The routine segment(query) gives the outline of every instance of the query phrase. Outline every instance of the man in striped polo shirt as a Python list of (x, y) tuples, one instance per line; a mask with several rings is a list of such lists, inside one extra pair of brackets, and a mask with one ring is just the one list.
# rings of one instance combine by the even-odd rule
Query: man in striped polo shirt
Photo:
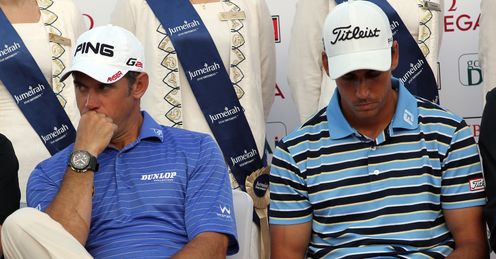
[(369, 1), (346, 1), (331, 11), (325, 22), (323, 37), (326, 51), (322, 56), (324, 67), (331, 78), (336, 80), (337, 88), (328, 106), (280, 141), (273, 158), (270, 185), (271, 198), (270, 217), (272, 244), (272, 258), (364, 258), (371, 257), (416, 258), (484, 258), (489, 256), (481, 208), (485, 204), (483, 176), (477, 148), (470, 130), (462, 118), (444, 110), (437, 105), (411, 95), (402, 83), (392, 77), (391, 72), (398, 64), (398, 43), (394, 41), (387, 16), (378, 6)]
[(159, 125), (145, 112), (140, 111), (140, 100), (148, 86), (148, 76), (144, 71), (144, 49), (132, 33), (120, 27), (108, 25), (91, 29), (79, 37), (76, 47), (72, 66), (62, 78), (72, 72), (76, 89), (76, 99), (81, 115), (75, 143), (38, 165), (29, 179), (27, 191), (28, 206), (39, 209), (28, 208), (19, 210), (6, 220), (2, 230), (2, 242), (6, 258), (221, 258), (237, 252), (238, 248), (233, 211), (232, 194), (225, 162), (215, 142), (208, 135)]

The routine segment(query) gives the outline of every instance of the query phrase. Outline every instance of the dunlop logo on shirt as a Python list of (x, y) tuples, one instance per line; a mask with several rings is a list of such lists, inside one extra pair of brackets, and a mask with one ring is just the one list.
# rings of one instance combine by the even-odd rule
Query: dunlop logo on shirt
[(141, 176), (140, 180), (143, 181), (162, 181), (160, 182), (167, 181), (173, 181), (177, 174), (177, 172), (163, 172), (159, 173), (155, 173), (142, 175)]

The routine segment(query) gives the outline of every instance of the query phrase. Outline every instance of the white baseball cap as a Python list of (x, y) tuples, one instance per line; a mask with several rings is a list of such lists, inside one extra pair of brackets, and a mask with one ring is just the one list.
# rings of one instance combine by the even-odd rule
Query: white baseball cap
[(389, 21), (382, 9), (375, 4), (368, 1), (356, 0), (350, 0), (338, 5), (329, 13), (324, 23), (323, 36), (325, 50), (328, 58), (329, 72), (331, 79), (336, 79), (352, 71), (363, 69), (368, 69), (382, 71), (387, 71), (391, 65), (391, 50), (393, 39)]
[(65, 80), (72, 72), (77, 71), (85, 74), (102, 83), (109, 84), (113, 83), (119, 80), (129, 71), (144, 72), (144, 50), (138, 39), (130, 32), (125, 29), (118, 26), (108, 25), (96, 27), (85, 32), (77, 39), (76, 48), (74, 49), (72, 65), (61, 77), (61, 81)]

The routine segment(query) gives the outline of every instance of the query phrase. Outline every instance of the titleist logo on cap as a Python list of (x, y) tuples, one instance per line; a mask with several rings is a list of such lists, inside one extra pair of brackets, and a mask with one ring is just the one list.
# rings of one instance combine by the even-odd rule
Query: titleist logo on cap
[(369, 29), (367, 26), (363, 31), (360, 27), (361, 26), (356, 26), (352, 29), (349, 28), (353, 27), (350, 24), (349, 26), (339, 27), (337, 27), (332, 30), (332, 34), (336, 37), (329, 42), (334, 45), (335, 44), (339, 41), (345, 41), (355, 39), (370, 38), (375, 37), (379, 37), (379, 32), (381, 31), (377, 28), (373, 29)]

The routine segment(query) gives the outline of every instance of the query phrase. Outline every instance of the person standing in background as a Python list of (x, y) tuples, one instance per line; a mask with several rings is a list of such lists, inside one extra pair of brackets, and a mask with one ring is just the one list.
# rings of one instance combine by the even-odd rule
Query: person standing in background
[(496, 169), (496, 125), (495, 121), (496, 117), (496, 50), (494, 46), (496, 43), (496, 36), (493, 29), (496, 25), (496, 1), (486, 0), (482, 0), (480, 8), (481, 12), (479, 34), (479, 57), (482, 69), (483, 83), (483, 93), (485, 104), (482, 116), (479, 140), (479, 147), (483, 161), (484, 175), (486, 179), (486, 188), (487, 204), (484, 210), (485, 217), (490, 233), (490, 244), (493, 251), (496, 250)]
[[(20, 194), (18, 178), (18, 173), (19, 165), (12, 144), (4, 135), (0, 134), (0, 164), (2, 165), (0, 173), (0, 230), (1, 230), (3, 223), (7, 217), (20, 207)], [(2, 257), (3, 251), (1, 244), (1, 234), (0, 236), (0, 258)]]
[(485, 218), (490, 232), (490, 244), (493, 251), (496, 249), (496, 176), (496, 101), (496, 90), (494, 89), (487, 93), (485, 107), (482, 115), (479, 139), (479, 147), (482, 159), (484, 172), (484, 176), (486, 180), (486, 190), (487, 204), (484, 209)]
[[(112, 23), (123, 27), (134, 33), (145, 47), (148, 70), (150, 77), (150, 87), (142, 99), (142, 107), (149, 112), (153, 118), (162, 124), (210, 134), (216, 139), (231, 170), (232, 188), (250, 189), (254, 181), (247, 183), (245, 179), (248, 176), (265, 178), (260, 186), (268, 186), (268, 170), (264, 170), (265, 176), (253, 173), (262, 166), (265, 142), (265, 123), (273, 103), (275, 90), (275, 52), (273, 28), (269, 11), (264, 0), (231, 0), (227, 1), (211, 0), (176, 0), (160, 6), (160, 2), (143, 0), (119, 0), (112, 16)], [(254, 226), (250, 258), (259, 258), (259, 232)], [(268, 204), (268, 192), (262, 190), (258, 196), (251, 195), (255, 203)], [(238, 124), (235, 130), (224, 130), (220, 128)], [(245, 162), (249, 163), (246, 167), (253, 165), (252, 169), (240, 168)], [(185, 37), (192, 35), (189, 39), (176, 41), (176, 37)], [(201, 31), (201, 36), (193, 36)], [(268, 234), (265, 240), (268, 247)], [(191, 54), (198, 50), (198, 54)], [(211, 84), (206, 81), (217, 82)], [(203, 53), (209, 53), (202, 57)]]
[[(327, 105), (336, 86), (335, 81), (330, 79), (323, 69), (321, 58), (323, 47), (321, 33), (325, 17), (336, 5), (336, 0), (298, 0), (291, 35), (289, 47), (288, 82), (299, 114), (300, 122), (304, 122), (309, 117)], [(434, 74), (437, 79), (439, 49), (441, 44), (443, 20), (442, 15), (444, 0), (427, 1), (423, 0), (388, 0), (389, 4), (394, 8), (410, 33), (417, 43)], [(403, 58), (401, 62), (405, 62), (404, 56)], [(400, 45), (405, 49), (405, 45)]]
[(11, 140), (19, 161), (19, 180), (21, 192), (21, 202), (26, 203), (26, 184), (30, 173), (38, 163), (65, 147), (74, 140), (75, 132), (74, 128), (79, 118), (72, 81), (60, 82), (60, 77), (70, 63), (75, 40), (83, 30), (82, 17), (72, 0), (0, 0), (0, 27), (1, 33), (0, 46), (0, 131)]

